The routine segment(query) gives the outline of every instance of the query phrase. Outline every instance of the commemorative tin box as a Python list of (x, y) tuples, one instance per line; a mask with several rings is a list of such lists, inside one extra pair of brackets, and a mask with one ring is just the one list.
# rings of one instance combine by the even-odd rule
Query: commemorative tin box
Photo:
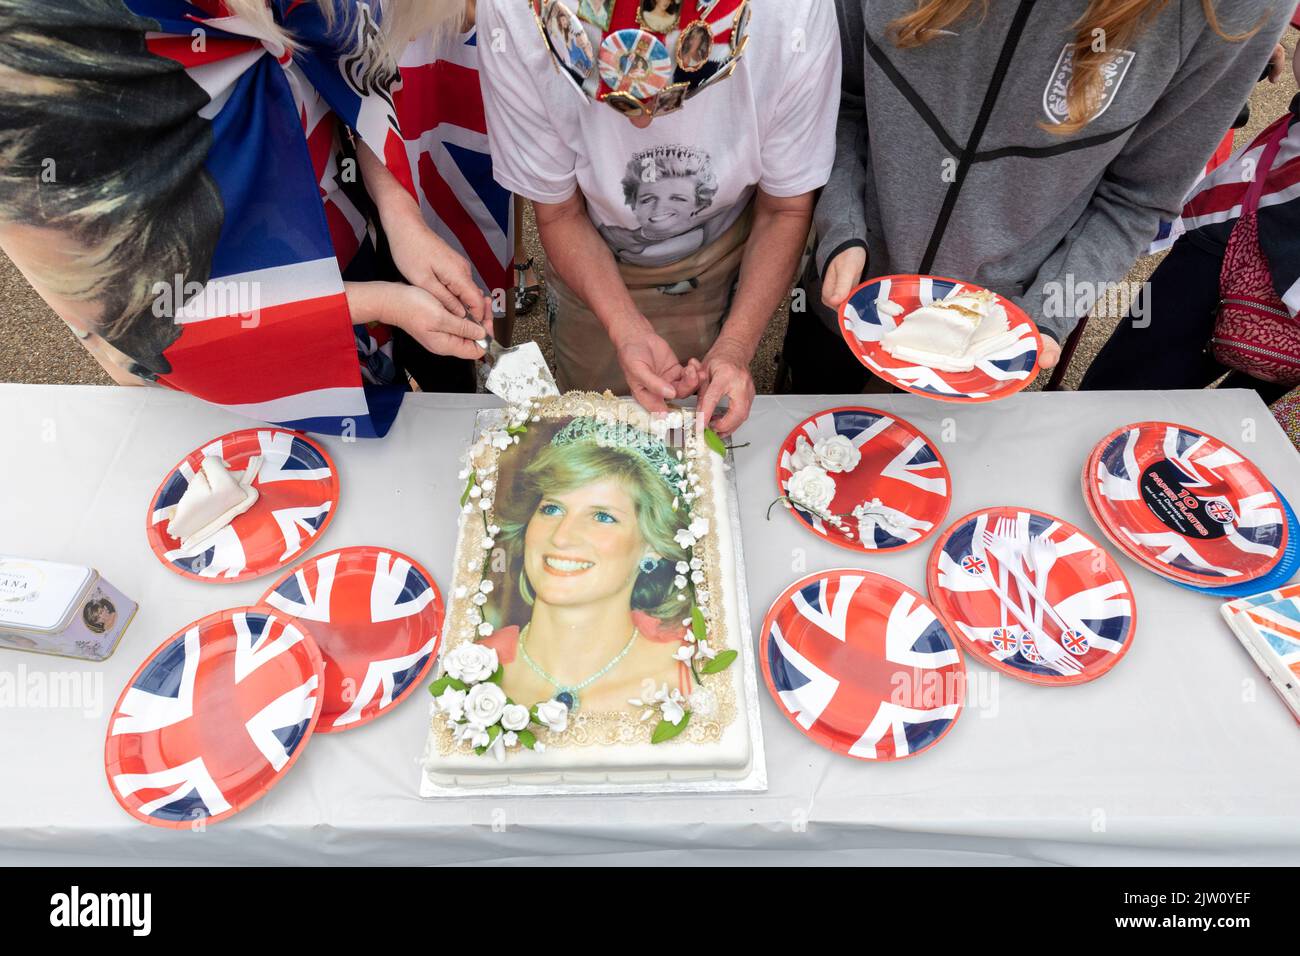
[(138, 606), (90, 567), (5, 555), (0, 555), (0, 647), (99, 661), (111, 655), (136, 612)]

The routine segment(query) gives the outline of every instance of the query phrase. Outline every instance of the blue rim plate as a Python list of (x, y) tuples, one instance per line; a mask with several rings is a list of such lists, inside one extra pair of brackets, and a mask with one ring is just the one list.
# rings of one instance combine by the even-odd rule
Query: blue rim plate
[(1269, 574), (1255, 580), (1236, 585), (1214, 588), (1201, 587), (1177, 581), (1172, 582), (1186, 589), (1213, 596), (1228, 597), (1246, 597), (1276, 589), (1290, 582), (1300, 568), (1300, 546), (1297, 542), (1297, 517), (1290, 503), (1277, 488), (1273, 486), (1278, 498), (1282, 503), (1287, 517), (1288, 541), (1281, 560)]

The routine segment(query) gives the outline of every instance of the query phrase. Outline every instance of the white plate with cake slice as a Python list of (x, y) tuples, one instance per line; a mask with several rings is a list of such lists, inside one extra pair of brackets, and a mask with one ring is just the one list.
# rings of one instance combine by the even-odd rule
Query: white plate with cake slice
[(890, 275), (860, 285), (840, 308), (839, 325), (844, 339), (859, 360), (876, 375), (909, 392), (951, 402), (987, 402), (1003, 398), (1027, 387), (1040, 370), (1041, 336), (1032, 320), (1015, 304), (990, 290), (954, 279), (920, 275)]

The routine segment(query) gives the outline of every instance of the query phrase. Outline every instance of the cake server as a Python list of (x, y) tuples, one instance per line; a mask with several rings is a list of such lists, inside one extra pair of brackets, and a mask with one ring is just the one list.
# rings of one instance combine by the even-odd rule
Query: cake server
[(479, 383), (485, 389), (510, 404), (524, 403), (537, 398), (556, 396), (560, 394), (554, 378), (538, 345), (534, 341), (508, 348), (503, 347), (485, 330), (484, 337), (476, 343), (486, 352), (478, 368)]

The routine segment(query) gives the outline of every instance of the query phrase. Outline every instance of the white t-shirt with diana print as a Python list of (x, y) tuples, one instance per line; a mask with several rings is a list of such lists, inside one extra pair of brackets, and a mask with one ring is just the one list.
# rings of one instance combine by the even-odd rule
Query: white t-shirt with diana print
[(592, 220), (620, 261), (639, 266), (669, 266), (708, 245), (736, 222), (758, 187), (775, 197), (791, 197), (818, 189), (827, 182), (833, 162), (840, 83), (840, 49), (833, 3), (828, 0), (752, 0), (748, 46), (731, 77), (702, 88), (680, 111), (656, 118), (647, 129), (639, 129), (610, 106), (588, 98), (557, 70), (526, 0), (479, 0), (477, 8), (480, 72), (495, 178), (504, 188), (539, 203), (560, 203), (581, 189)]

